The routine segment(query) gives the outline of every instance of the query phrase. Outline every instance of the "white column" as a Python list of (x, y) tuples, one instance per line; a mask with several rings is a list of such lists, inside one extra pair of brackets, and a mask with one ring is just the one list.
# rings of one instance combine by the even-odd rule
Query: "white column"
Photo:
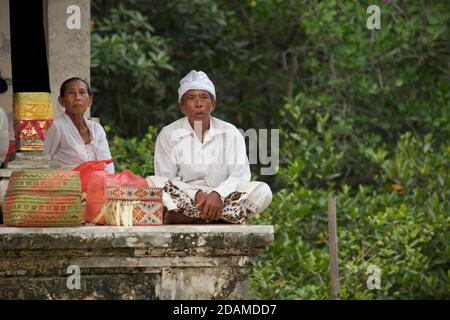
[(44, 12), (47, 8), (46, 27), (47, 44), (50, 84), (53, 101), (53, 107), (55, 111), (55, 116), (61, 113), (63, 109), (57, 106), (57, 100), (61, 83), (65, 80), (76, 75), (90, 82), (90, 0), (48, 0), (44, 2)]

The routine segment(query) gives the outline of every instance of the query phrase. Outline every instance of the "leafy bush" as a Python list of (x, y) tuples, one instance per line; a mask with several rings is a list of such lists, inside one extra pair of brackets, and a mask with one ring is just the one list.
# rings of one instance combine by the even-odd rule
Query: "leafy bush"
[[(341, 293), (342, 298), (363, 299), (384, 298), (391, 299), (450, 298), (450, 221), (448, 199), (450, 195), (450, 178), (449, 174), (450, 144), (434, 140), (431, 135), (420, 137), (408, 132), (402, 135), (393, 150), (389, 151), (374, 143), (359, 147), (352, 156), (364, 158), (367, 165), (374, 168), (373, 183), (351, 185), (334, 178), (344, 174), (342, 162), (346, 157), (345, 148), (339, 144), (339, 133), (346, 130), (347, 124), (327, 113), (319, 114), (302, 109), (297, 105), (287, 105), (288, 114), (299, 120), (297, 134), (290, 133), (289, 148), (283, 148), (287, 166), (281, 169), (279, 178), (283, 178), (282, 189), (275, 194), (273, 203), (255, 222), (265, 224), (272, 224), (276, 227), (274, 247), (269, 248), (265, 257), (253, 270), (252, 284), (255, 298), (274, 299), (324, 299), (329, 297), (329, 271), (327, 217), (327, 196), (334, 192), (337, 201), (338, 235)], [(381, 290), (370, 290), (366, 287), (367, 269), (371, 264), (381, 268)], [(315, 126), (308, 127), (308, 122), (315, 122)]]
[[(143, 135), (149, 124), (148, 120), (154, 118), (154, 109), (149, 107), (149, 103), (142, 98), (158, 101), (165, 88), (164, 82), (160, 78), (173, 70), (168, 57), (165, 46), (166, 40), (162, 37), (155, 35), (153, 27), (149, 24), (148, 19), (138, 11), (128, 9), (121, 3), (117, 8), (110, 9), (108, 16), (95, 20), (92, 36), (92, 63), (93, 89), (96, 96), (92, 111), (95, 115), (99, 111), (104, 122), (110, 124), (114, 132), (126, 137)], [(132, 122), (132, 126), (123, 125)]]
[[(329, 297), (329, 285), (326, 206), (329, 193), (336, 195), (338, 207), (338, 237), (340, 252), (341, 297), (354, 299), (449, 298), (450, 237), (449, 232), (450, 85), (448, 69), (449, 20), (450, 12), (443, 1), (386, 1), (380, 4), (382, 15), (382, 30), (371, 31), (366, 29), (367, 5), (357, 1), (334, 1), (262, 0), (252, 1), (204, 0), (139, 1), (98, 0), (92, 3), (94, 25), (92, 39), (93, 79), (99, 116), (114, 129), (109, 133), (117, 135), (110, 143), (117, 170), (128, 169), (142, 176), (153, 174), (153, 152), (157, 129), (177, 118), (176, 91), (179, 79), (191, 69), (205, 70), (216, 84), (219, 100), (216, 115), (243, 128), (279, 128), (281, 133), (280, 168), (277, 177), (258, 177), (271, 183), (274, 194), (273, 204), (254, 222), (275, 224), (275, 243), (253, 270), (252, 285), (255, 298), (324, 299)], [(377, 265), (382, 270), (380, 291), (366, 289), (368, 265)]]
[[(145, 177), (154, 174), (153, 158), (157, 133), (157, 129), (153, 127), (149, 127), (146, 133), (142, 139), (133, 138), (127, 139), (122, 138), (116, 135), (109, 142), (110, 150), (115, 164), (115, 168), (117, 172), (124, 170), (128, 170), (142, 177)], [(105, 131), (109, 132), (110, 128), (105, 125)]]

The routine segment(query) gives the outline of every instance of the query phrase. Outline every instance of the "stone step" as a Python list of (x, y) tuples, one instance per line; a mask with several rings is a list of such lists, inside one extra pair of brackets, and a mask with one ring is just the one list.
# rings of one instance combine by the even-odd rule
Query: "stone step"
[(50, 168), (51, 168), (51, 165), (50, 160), (45, 160), (47, 161), (41, 160), (15, 160), (5, 164), (5, 167), (14, 171), (26, 169)]
[(12, 172), (12, 170), (8, 169), (1, 168), (0, 171), (0, 178), (7, 178), (11, 176)]
[(18, 160), (29, 160), (46, 161), (50, 161), (50, 159), (51, 159), (49, 155), (46, 155), (42, 152), (17, 152), (15, 156), (15, 159)]

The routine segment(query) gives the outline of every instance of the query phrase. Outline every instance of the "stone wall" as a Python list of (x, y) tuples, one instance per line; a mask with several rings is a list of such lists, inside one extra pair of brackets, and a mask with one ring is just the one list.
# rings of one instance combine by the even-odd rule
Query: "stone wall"
[[(0, 226), (0, 299), (249, 299), (249, 272), (259, 254), (273, 243), (273, 226), (245, 225), (174, 225), (153, 227), (131, 227), (87, 226), (71, 228), (19, 228)], [(79, 268), (79, 289), (73, 288), (78, 274), (70, 268)]]

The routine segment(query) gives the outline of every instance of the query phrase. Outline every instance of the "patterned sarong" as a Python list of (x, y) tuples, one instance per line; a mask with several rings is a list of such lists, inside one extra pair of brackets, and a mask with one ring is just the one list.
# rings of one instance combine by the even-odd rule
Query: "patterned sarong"
[[(221, 213), (223, 221), (234, 223), (247, 223), (250, 218), (254, 215), (257, 210), (254, 204), (244, 198), (245, 193), (236, 191), (227, 196), (224, 200), (223, 207)], [(201, 219), (202, 213), (195, 205), (194, 200), (190, 198), (188, 194), (175, 185), (169, 180), (164, 187), (164, 191), (169, 194), (171, 198), (178, 208), (177, 212), (178, 212), (192, 218)]]

